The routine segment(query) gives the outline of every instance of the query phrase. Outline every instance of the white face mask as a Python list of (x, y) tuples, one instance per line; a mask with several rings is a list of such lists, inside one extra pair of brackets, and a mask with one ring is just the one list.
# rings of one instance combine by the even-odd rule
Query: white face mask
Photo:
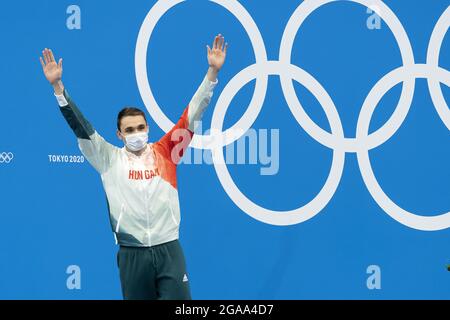
[(147, 143), (148, 139), (148, 132), (137, 132), (139, 133), (130, 134), (126, 136), (124, 136), (123, 135), (125, 144), (128, 148), (129, 149), (133, 151), (138, 151), (145, 147)]

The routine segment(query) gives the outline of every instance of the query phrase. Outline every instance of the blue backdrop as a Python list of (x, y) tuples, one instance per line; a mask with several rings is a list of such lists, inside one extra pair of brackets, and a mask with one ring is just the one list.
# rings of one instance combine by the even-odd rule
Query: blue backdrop
[[(157, 3), (153, 1), (78, 1), (74, 3), (66, 1), (15, 1), (2, 4), (0, 12), (1, 47), (0, 72), (1, 81), (0, 188), (0, 299), (121, 299), (116, 257), (117, 247), (110, 229), (104, 193), (99, 175), (81, 156), (75, 137), (60, 113), (51, 88), (43, 76), (38, 58), (45, 47), (52, 48), (56, 58), (64, 58), (63, 82), (80, 108), (101, 135), (111, 143), (122, 146), (115, 134), (117, 112), (124, 106), (137, 106), (147, 110), (136, 79), (135, 56), (139, 32), (146, 16)], [(420, 216), (441, 216), (432, 231), (426, 230), (425, 223), (412, 226), (393, 218), (374, 200), (363, 179), (356, 153), (346, 149), (342, 176), (329, 202), (314, 216), (300, 223), (282, 226), (256, 220), (227, 194), (211, 164), (182, 164), (178, 171), (181, 212), (181, 242), (185, 251), (193, 299), (387, 299), (450, 298), (450, 216), (450, 158), (448, 117), (439, 116), (425, 78), (416, 79), (411, 106), (404, 120), (392, 136), (369, 150), (370, 161), (378, 183), (389, 198), (403, 209)], [(172, 6), (157, 22), (148, 44), (147, 59), (148, 82), (159, 105), (172, 122), (178, 118), (207, 70), (206, 47), (217, 33), (222, 33), (229, 44), (227, 59), (210, 105), (204, 116), (203, 129), (209, 129), (215, 105), (223, 89), (236, 74), (256, 61), (248, 31), (225, 6), (237, 4), (253, 20), (261, 35), (268, 60), (279, 61), (280, 43), (287, 23), (299, 5), (318, 1), (189, 1)], [(301, 26), (293, 42), (291, 63), (308, 72), (322, 85), (336, 106), (346, 138), (355, 138), (359, 114), (364, 101), (375, 84), (388, 73), (404, 64), (394, 34), (385, 21), (376, 19), (389, 11), (381, 5), (371, 11), (361, 4), (348, 1), (334, 1), (313, 11)], [(278, 75), (270, 75), (262, 107), (252, 129), (279, 129), (279, 161), (277, 174), (261, 175), (262, 164), (228, 164), (228, 170), (241, 192), (258, 205), (271, 210), (287, 211), (306, 205), (319, 193), (328, 177), (334, 150), (317, 141), (296, 120), (289, 108)], [(431, 35), (438, 22), (449, 28), (449, 0), (385, 0), (385, 4), (397, 17), (409, 37), (416, 64), (425, 64)], [(382, 98), (371, 118), (369, 132), (375, 132), (385, 124), (397, 108), (403, 83), (395, 84)], [(325, 131), (332, 132), (323, 108), (304, 84), (294, 81), (295, 92), (307, 114)], [(257, 82), (252, 79), (233, 99), (226, 113), (224, 128), (230, 128), (247, 110)], [(450, 37), (445, 35), (439, 56), (442, 95), (449, 100)], [(149, 114), (150, 141), (158, 140), (164, 132)], [(71, 289), (68, 285), (72, 272), (71, 266), (77, 266), (81, 288)]]

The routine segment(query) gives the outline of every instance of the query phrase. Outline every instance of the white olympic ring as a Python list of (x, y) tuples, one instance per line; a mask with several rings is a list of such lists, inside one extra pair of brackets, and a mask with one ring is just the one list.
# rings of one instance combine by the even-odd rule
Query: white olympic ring
[(14, 156), (13, 153), (9, 152), (1, 152), (0, 155), (0, 163), (10, 163), (12, 160)]
[[(404, 122), (411, 106), (417, 78), (426, 78), (434, 106), (443, 122), (450, 131), (450, 112), (440, 87), (440, 82), (450, 87), (450, 72), (438, 66), (441, 45), (450, 25), (450, 5), (442, 14), (433, 30), (428, 48), (426, 64), (416, 64), (410, 41), (400, 21), (387, 5), (380, 0), (337, 0), (355, 2), (372, 9), (382, 18), (392, 32), (399, 46), (403, 65), (382, 77), (371, 90), (363, 103), (358, 119), (355, 138), (346, 138), (336, 106), (327, 92), (316, 79), (304, 70), (290, 63), (294, 39), (302, 23), (313, 11), (326, 4), (336, 0), (308, 0), (301, 3), (290, 17), (283, 34), (280, 46), (279, 61), (268, 61), (263, 40), (254, 20), (241, 4), (235, 0), (210, 0), (225, 8), (237, 18), (247, 32), (255, 53), (255, 63), (245, 68), (237, 74), (227, 83), (218, 99), (212, 118), (211, 132), (219, 132), (220, 138), (213, 133), (209, 135), (195, 135), (191, 145), (196, 148), (211, 149), (214, 166), (218, 177), (227, 194), (245, 213), (262, 222), (275, 225), (290, 225), (300, 223), (310, 219), (320, 212), (332, 198), (339, 184), (343, 171), (346, 152), (356, 153), (362, 177), (372, 197), (383, 210), (394, 219), (402, 224), (415, 229), (429, 231), (450, 228), (450, 212), (434, 216), (420, 216), (402, 209), (385, 194), (375, 178), (369, 159), (369, 150), (380, 146), (392, 137)], [(225, 163), (222, 148), (238, 139), (252, 126), (262, 107), (265, 97), (269, 75), (279, 75), (283, 92), (291, 112), (302, 128), (314, 139), (323, 145), (333, 150), (333, 158), (329, 175), (323, 187), (313, 200), (298, 209), (284, 211), (277, 211), (264, 208), (254, 203), (241, 192), (234, 182)], [(149, 85), (147, 74), (147, 48), (150, 37), (161, 16), (174, 6), (184, 0), (157, 1), (148, 13), (141, 27), (136, 44), (135, 63), (137, 82), (143, 101), (155, 122), (166, 132), (172, 128), (173, 124), (162, 111), (155, 100)], [(319, 127), (306, 113), (296, 95), (292, 80), (296, 80), (312, 93), (324, 109), (331, 128), (330, 133)], [(383, 126), (369, 134), (369, 124), (378, 102), (392, 87), (402, 82), (403, 87), (397, 107)], [(222, 131), (226, 111), (233, 98), (242, 87), (256, 78), (255, 91), (249, 105), (243, 116), (229, 129)], [(211, 145), (211, 135), (216, 143)]]

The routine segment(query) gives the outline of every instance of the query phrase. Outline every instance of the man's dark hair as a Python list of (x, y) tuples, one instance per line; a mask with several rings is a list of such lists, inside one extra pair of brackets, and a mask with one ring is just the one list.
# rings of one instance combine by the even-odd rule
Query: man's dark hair
[(121, 120), (122, 118), (128, 116), (135, 116), (142, 115), (147, 125), (147, 122), (146, 117), (144, 112), (138, 108), (132, 107), (125, 107), (118, 113), (117, 120), (117, 127), (120, 132), (120, 128)]

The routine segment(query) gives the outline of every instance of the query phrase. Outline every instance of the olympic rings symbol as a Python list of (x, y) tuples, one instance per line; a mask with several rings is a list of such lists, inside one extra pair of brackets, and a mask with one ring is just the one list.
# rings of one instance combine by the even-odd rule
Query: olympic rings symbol
[(0, 155), (0, 163), (10, 163), (12, 160), (14, 156), (13, 153), (9, 152), (1, 152)]
[[(427, 79), (429, 90), (435, 108), (446, 127), (450, 130), (450, 110), (447, 105), (439, 83), (450, 86), (450, 72), (438, 66), (441, 45), (450, 25), (450, 5), (439, 19), (432, 33), (428, 47), (426, 64), (415, 64), (412, 47), (407, 34), (398, 18), (382, 0), (337, 0), (355, 2), (372, 9), (379, 15), (391, 30), (399, 46), (403, 65), (393, 70), (381, 78), (370, 91), (363, 104), (358, 119), (355, 138), (346, 138), (336, 106), (328, 93), (314, 77), (304, 70), (291, 64), (291, 53), (295, 37), (302, 24), (311, 13), (320, 7), (335, 0), (305, 0), (297, 7), (286, 25), (281, 41), (278, 61), (268, 61), (263, 39), (255, 22), (243, 6), (237, 0), (211, 0), (231, 12), (243, 26), (249, 37), (255, 53), (256, 62), (237, 73), (226, 85), (218, 99), (212, 118), (211, 132), (220, 132), (213, 138), (224, 142), (220, 144), (211, 144), (211, 135), (195, 135), (191, 143), (194, 148), (211, 149), (215, 169), (220, 182), (229, 196), (245, 213), (264, 223), (283, 226), (301, 223), (317, 215), (330, 201), (337, 189), (343, 172), (346, 153), (356, 153), (359, 167), (368, 190), (373, 198), (382, 209), (395, 220), (406, 226), (419, 230), (432, 231), (450, 228), (450, 212), (433, 216), (421, 216), (403, 209), (388, 197), (379, 184), (372, 169), (368, 151), (381, 145), (393, 136), (405, 120), (412, 103), (416, 79), (421, 78)], [(276, 211), (261, 207), (246, 197), (235, 184), (225, 164), (222, 148), (240, 138), (253, 124), (262, 108), (266, 92), (269, 75), (279, 75), (283, 92), (291, 112), (296, 120), (311, 137), (321, 144), (333, 150), (333, 157), (329, 175), (324, 185), (315, 198), (301, 207), (286, 211)], [(174, 125), (163, 112), (156, 101), (149, 85), (147, 73), (147, 50), (149, 39), (159, 19), (170, 9), (185, 0), (157, 1), (148, 13), (140, 29), (136, 45), (135, 60), (135, 68), (138, 86), (144, 103), (155, 122), (166, 132)], [(297, 81), (312, 93), (323, 108), (331, 128), (331, 134), (321, 128), (307, 115), (295, 93), (292, 79)], [(382, 127), (369, 134), (369, 124), (378, 103), (389, 90), (399, 83), (403, 83), (401, 96), (394, 112)], [(247, 110), (237, 122), (227, 130), (222, 131), (226, 111), (233, 98), (243, 86), (256, 78), (255, 90)]]

